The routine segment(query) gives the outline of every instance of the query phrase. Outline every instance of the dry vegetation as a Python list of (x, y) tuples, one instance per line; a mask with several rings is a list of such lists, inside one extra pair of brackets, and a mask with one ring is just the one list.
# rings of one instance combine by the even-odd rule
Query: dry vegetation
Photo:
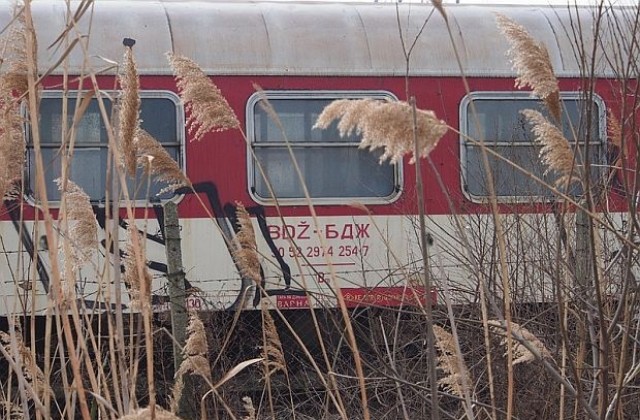
[[(175, 364), (167, 321), (151, 313), (150, 291), (153, 280), (147, 269), (145, 243), (137, 227), (131, 202), (125, 201), (129, 236), (123, 254), (122, 280), (131, 297), (131, 313), (117, 306), (113, 313), (94, 314), (74, 294), (83, 269), (101, 274), (103, 282), (120, 281), (120, 272), (93, 266), (98, 248), (97, 223), (88, 197), (65, 171), (57, 182), (63, 198), (58, 222), (45, 217), (46, 236), (54, 266), (50, 307), (43, 322), (25, 314), (7, 319), (0, 334), (1, 370), (8, 373), (0, 376), (0, 415), (5, 418), (162, 419), (195, 418), (271, 419), (520, 418), (634, 418), (639, 414), (638, 306), (634, 270), (637, 265), (635, 183), (625, 183), (630, 206), (628, 231), (609, 230), (608, 214), (593, 211), (595, 203), (603, 207), (600, 186), (592, 185), (586, 166), (560, 128), (563, 106), (547, 50), (519, 24), (499, 15), (496, 22), (512, 46), (511, 57), (518, 76), (515, 87), (528, 87), (546, 106), (551, 120), (536, 110), (523, 111), (541, 147), (539, 157), (549, 172), (556, 173), (557, 213), (526, 218), (519, 214), (495, 214), (492, 220), (473, 214), (457, 235), (451, 254), (478, 285), (479, 300), (464, 306), (452, 306), (448, 288), (432, 316), (423, 308), (347, 310), (343, 301), (338, 309), (284, 314), (263, 303), (260, 311), (191, 313), (179, 364)], [(427, 157), (450, 127), (431, 110), (421, 110), (409, 102), (384, 102), (372, 100), (341, 100), (328, 105), (315, 125), (324, 129), (336, 120), (341, 135), (360, 134), (364, 149), (383, 149), (380, 161), (402, 162), (408, 154), (412, 163)], [(20, 197), (25, 152), (20, 104), (38, 110), (37, 65), (25, 43), (34, 42), (28, 2), (5, 35), (0, 80), (0, 197)], [(140, 127), (139, 85), (133, 46), (124, 49), (113, 157), (121, 176), (133, 176), (139, 168), (166, 184), (166, 191), (192, 187), (190, 181), (157, 141)], [(212, 130), (241, 130), (241, 125), (221, 92), (190, 58), (168, 54), (188, 115), (187, 128), (196, 141)], [(237, 202), (237, 226), (233, 256), (239, 270), (269, 302), (261, 283), (260, 260), (249, 212)], [(610, 142), (624, 150), (637, 139), (637, 98), (624, 95), (625, 106), (609, 114)], [(529, 290), (539, 290), (545, 281), (555, 299), (541, 304), (524, 303)], [(638, 69), (631, 63), (620, 63), (620, 91), (637, 88), (627, 77)], [(524, 261), (505, 268), (513, 281), (502, 281), (495, 268), (501, 260)], [(580, 184), (585, 197), (576, 201), (562, 193), (572, 183)], [(423, 275), (443, 278), (438, 260), (430, 263)], [(620, 252), (612, 252), (605, 236), (620, 246)], [(631, 165), (622, 151), (616, 165)], [(418, 236), (426, 238), (424, 223), (416, 226)], [(429, 340), (433, 340), (435, 355), (427, 352)], [(588, 261), (586, 271), (580, 272), (580, 261)], [(38, 130), (32, 132), (38, 153)], [(447, 9), (435, 1), (444, 18)], [(40, 207), (48, 215), (46, 200)], [(616, 293), (603, 293), (616, 286)], [(35, 154), (42, 170), (41, 155)]]

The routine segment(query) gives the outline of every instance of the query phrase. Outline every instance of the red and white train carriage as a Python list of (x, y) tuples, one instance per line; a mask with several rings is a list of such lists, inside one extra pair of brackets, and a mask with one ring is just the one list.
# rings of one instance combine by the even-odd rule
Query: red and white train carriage
[[(592, 124), (587, 137), (583, 118), (585, 80), (569, 23), (580, 19), (583, 28), (591, 27), (594, 13), (589, 8), (452, 5), (447, 7), (451, 36), (443, 18), (428, 4), (171, 1), (96, 0), (76, 22), (72, 18), (76, 3), (44, 0), (31, 4), (39, 44), (38, 59), (41, 73), (58, 64), (42, 81), (40, 128), (48, 195), (54, 213), (59, 194), (53, 180), (60, 175), (63, 98), (73, 110), (79, 98), (94, 89), (91, 74), (101, 91), (93, 93), (111, 109), (117, 94), (116, 65), (123, 55), (122, 38), (135, 38), (134, 52), (140, 76), (142, 127), (156, 137), (183, 168), (195, 190), (156, 196), (161, 186), (152, 183), (149, 191), (143, 179), (129, 180), (135, 194), (138, 228), (146, 233), (146, 248), (157, 303), (166, 298), (166, 260), (162, 230), (162, 203), (167, 200), (178, 202), (185, 275), (191, 286), (200, 290), (188, 300), (191, 307), (222, 310), (238, 304), (255, 308), (260, 298), (242, 301), (243, 290), (254, 285), (241, 277), (224, 238), (234, 236), (234, 204), (241, 201), (252, 213), (267, 293), (280, 308), (308, 308), (310, 295), (324, 306), (335, 306), (335, 293), (342, 293), (348, 304), (398, 305), (416, 298), (411, 288), (422, 263), (415, 219), (418, 213), (415, 168), (407, 160), (398, 165), (378, 164), (378, 155), (358, 149), (358, 138), (341, 138), (335, 129), (317, 130), (312, 128), (325, 104), (340, 98), (416, 99), (418, 108), (430, 109), (462, 134), (450, 129), (422, 167), (431, 255), (436, 289), (451, 289), (457, 302), (475, 300), (479, 275), (492, 276), (491, 215), (478, 146), (466, 137), (485, 138), (489, 147), (542, 177), (544, 170), (519, 111), (542, 106), (529, 93), (514, 89), (515, 74), (506, 54), (509, 46), (495, 24), (495, 11), (511, 17), (546, 45), (560, 82), (566, 113), (584, 138), (589, 138), (596, 168), (607, 167), (606, 112), (620, 103), (615, 69), (606, 54), (609, 39), (599, 39)], [(34, 192), (34, 145), (28, 140), (24, 199), (6, 203), (1, 218), (0, 315), (18, 312), (45, 313), (50, 282), (50, 263)], [(219, 87), (238, 117), (248, 143), (239, 130), (212, 132), (195, 142), (185, 128), (185, 114), (166, 55), (169, 51), (195, 60)], [(90, 195), (100, 227), (105, 228), (109, 165), (106, 126), (95, 98), (78, 124), (69, 177)], [(533, 217), (550, 212), (552, 193), (507, 164), (491, 159), (501, 212)], [(542, 250), (528, 261), (514, 261), (514, 290), (535, 299), (548, 299), (555, 293), (538, 258), (549, 250), (543, 236), (555, 227), (539, 220), (532, 230), (506, 233), (527, 248)], [(110, 255), (103, 245), (98, 262), (82, 269), (76, 292), (89, 304), (113, 300), (113, 284), (99, 281)], [(294, 152), (318, 217), (315, 221), (289, 155), (289, 145)], [(259, 104), (266, 95), (278, 115), (288, 139)], [(278, 198), (277, 207), (252, 157), (260, 160)], [(50, 47), (67, 27), (69, 43), (79, 41), (66, 57), (64, 43)], [(9, 23), (13, 11), (9, 4), (0, 4), (0, 26)], [(609, 194), (609, 211), (623, 210), (624, 198)], [(590, 51), (594, 40), (584, 31), (585, 51)], [(120, 239), (126, 240), (126, 218), (123, 210)], [(622, 8), (605, 16), (605, 21), (624, 14)], [(366, 205), (368, 214), (352, 202)], [(254, 83), (265, 91), (257, 95)]]

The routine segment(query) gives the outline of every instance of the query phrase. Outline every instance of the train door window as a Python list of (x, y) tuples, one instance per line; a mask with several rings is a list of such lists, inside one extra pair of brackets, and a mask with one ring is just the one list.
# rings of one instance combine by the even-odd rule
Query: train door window
[[(79, 185), (89, 196), (92, 201), (99, 202), (106, 200), (108, 164), (108, 138), (106, 128), (97, 98), (92, 99), (75, 128), (73, 153), (69, 161), (69, 179)], [(183, 142), (182, 117), (178, 98), (170, 92), (146, 92), (141, 95), (140, 119), (142, 127), (161, 143), (173, 159), (181, 163), (181, 146)], [(61, 92), (45, 91), (41, 100), (39, 125), (41, 140), (41, 147), (45, 169), (45, 178), (47, 197), (50, 201), (60, 201), (60, 194), (54, 180), (61, 176), (62, 162), (62, 154), (67, 152), (67, 146), (62, 143), (63, 123), (63, 97)], [(171, 194), (158, 195), (165, 185), (153, 181), (148, 181), (142, 170), (138, 170), (135, 177), (127, 177), (129, 195), (137, 201), (142, 202), (170, 198)], [(27, 144), (27, 172), (30, 191), (35, 191), (36, 178), (35, 152), (32, 139), (30, 134)], [(77, 102), (73, 94), (67, 97), (67, 112), (66, 131), (70, 131)], [(113, 107), (110, 100), (104, 99), (106, 114), (111, 116)]]
[[(548, 115), (543, 103), (525, 93), (507, 93), (477, 92), (469, 95), (462, 101), (460, 114), (462, 175), (463, 189), (471, 199), (480, 201), (488, 196), (486, 177), (482, 159), (481, 148), (467, 138), (484, 140), (486, 146), (523, 169), (553, 185), (557, 177), (542, 164), (539, 157), (541, 146), (534, 143), (534, 136), (531, 130), (531, 126), (521, 112), (525, 109), (533, 109)], [(564, 134), (574, 151), (577, 146), (580, 150), (576, 164), (581, 164), (582, 151), (588, 138), (589, 144), (589, 158), (591, 171), (594, 181), (602, 177), (606, 150), (604, 143), (605, 111), (602, 99), (594, 97), (590, 126), (587, 133), (587, 124), (585, 100), (577, 93), (562, 93), (563, 117), (562, 125)], [(555, 193), (508, 163), (490, 154), (489, 158), (496, 194), (500, 199), (523, 201), (551, 198)], [(582, 192), (574, 184), (568, 193), (577, 195)]]
[[(301, 173), (310, 196), (317, 203), (348, 202), (356, 200), (371, 203), (386, 203), (396, 198), (400, 189), (401, 165), (379, 164), (380, 154), (357, 148), (360, 140), (356, 134), (345, 138), (339, 136), (336, 123), (324, 130), (312, 128), (324, 107), (334, 100), (347, 98), (358, 99), (365, 98), (396, 99), (386, 92), (296, 92), (266, 91), (251, 97), (247, 106), (248, 135), (251, 141), (251, 149), (249, 155), (249, 188), (257, 202), (272, 203), (272, 195), (269, 189), (269, 183), (278, 200), (283, 203), (304, 203), (305, 194), (294, 164), (293, 155)], [(264, 98), (268, 99), (271, 109), (276, 112), (277, 120), (264, 105)], [(268, 184), (260, 168), (264, 171)]]

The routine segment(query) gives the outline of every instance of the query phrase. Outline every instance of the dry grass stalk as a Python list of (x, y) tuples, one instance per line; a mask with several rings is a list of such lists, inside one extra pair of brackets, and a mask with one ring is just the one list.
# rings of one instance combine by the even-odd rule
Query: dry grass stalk
[(436, 345), (440, 353), (438, 357), (438, 367), (444, 372), (446, 376), (438, 380), (438, 384), (448, 391), (460, 397), (464, 398), (465, 392), (465, 387), (472, 383), (470, 374), (466, 368), (466, 364), (458, 356), (453, 335), (440, 327), (434, 324), (433, 329), (436, 341)]
[(157, 180), (165, 183), (168, 185), (160, 191), (159, 194), (169, 191), (174, 191), (180, 188), (191, 186), (191, 183), (182, 171), (178, 165), (159, 142), (143, 129), (138, 128), (135, 133), (134, 140), (135, 154), (138, 166), (142, 167), (149, 176), (153, 176)]
[(68, 225), (67, 238), (71, 245), (71, 255), (66, 257), (76, 270), (91, 259), (98, 246), (98, 231), (97, 222), (90, 201), (90, 197), (76, 184), (68, 179), (65, 184), (61, 178), (57, 178), (55, 181), (66, 203), (65, 208), (65, 213), (59, 215), (59, 219), (66, 218)]
[(176, 412), (181, 398), (184, 387), (184, 375), (191, 373), (205, 378), (211, 384), (212, 378), (211, 370), (208, 358), (208, 346), (206, 334), (203, 324), (196, 312), (191, 312), (188, 326), (187, 327), (187, 338), (183, 352), (184, 358), (175, 375), (175, 382), (172, 391), (171, 408), (172, 412)]
[[(46, 380), (45, 375), (36, 363), (30, 348), (25, 345), (20, 334), (15, 334), (13, 338), (7, 333), (0, 331), (0, 342), (10, 355), (18, 356), (15, 361), (17, 365), (22, 367), (22, 371), (25, 378), (32, 386), (32, 389), (37, 390), (37, 397), (41, 400), (48, 396), (54, 396), (53, 391)], [(27, 398), (32, 399), (33, 396), (28, 388), (27, 391)], [(15, 343), (16, 349), (13, 348)]]
[(141, 101), (139, 95), (139, 80), (136, 65), (131, 47), (125, 47), (123, 72), (119, 76), (119, 82), (121, 86), (121, 90), (119, 108), (119, 140), (126, 172), (131, 176), (135, 176), (136, 170), (136, 151), (134, 145), (134, 138), (140, 122), (139, 117), (140, 107)]
[[(139, 409), (132, 413), (119, 418), (119, 420), (147, 420), (151, 419), (151, 410), (149, 406), (145, 408)], [(154, 418), (157, 420), (180, 420), (182, 419), (171, 412), (165, 410), (158, 406), (154, 407)]]
[[(524, 342), (528, 343), (530, 347), (534, 348), (540, 357), (549, 359), (553, 358), (550, 352), (546, 347), (543, 342), (527, 329), (514, 322), (510, 323), (512, 333), (511, 334), (514, 340), (512, 352), (513, 352), (513, 359), (512, 366), (522, 363), (529, 362), (536, 360), (537, 356), (520, 342), (516, 337), (520, 336)], [(501, 321), (495, 320), (490, 320), (487, 322), (492, 332), (502, 337), (501, 343), (506, 349), (507, 343), (507, 339), (505, 329)]]
[[(144, 249), (142, 248), (143, 240), (135, 225), (129, 225), (128, 232), (129, 238), (127, 243), (123, 260), (124, 270), (124, 280), (129, 292), (131, 308), (137, 310), (141, 309), (143, 305), (150, 305), (150, 293), (152, 278), (150, 273), (146, 265), (147, 260)], [(142, 267), (138, 267), (138, 261), (142, 261)], [(142, 296), (142, 291), (146, 291), (146, 295)], [(141, 279), (140, 270), (142, 271), (142, 277)]]
[(444, 9), (442, 0), (431, 0), (431, 3), (438, 12), (439, 12), (446, 20), (447, 16), (445, 9)]
[(264, 300), (261, 303), (262, 314), (263, 318), (264, 344), (262, 351), (262, 355), (266, 368), (266, 375), (270, 376), (271, 375), (279, 370), (286, 371), (286, 362), (284, 356), (282, 345), (274, 320), (268, 308), (268, 302)]
[(518, 88), (530, 86), (535, 95), (544, 101), (551, 114), (557, 122), (561, 121), (561, 115), (562, 109), (560, 101), (559, 87), (548, 52), (544, 44), (538, 42), (527, 32), (525, 28), (502, 14), (497, 14), (497, 24), (501, 31), (512, 45), (509, 51), (514, 68), (519, 75), (516, 79), (515, 84)]
[(177, 86), (180, 92), (182, 100), (185, 104), (186, 110), (189, 114), (187, 121), (189, 133), (194, 135), (194, 140), (201, 140), (204, 135), (211, 131), (221, 131), (239, 127), (239, 122), (235, 114), (218, 88), (194, 61), (182, 56), (177, 56), (170, 53), (167, 55), (177, 80)]
[(256, 411), (251, 398), (249, 396), (245, 396), (242, 398), (243, 406), (244, 410), (246, 411), (247, 415), (242, 418), (242, 420), (256, 420)]
[(579, 176), (575, 175), (576, 163), (574, 154), (568, 141), (557, 127), (546, 119), (540, 112), (529, 109), (521, 111), (532, 126), (532, 131), (536, 137), (534, 141), (542, 146), (539, 155), (541, 161), (547, 168), (545, 174), (552, 170), (559, 176), (555, 183), (557, 186), (563, 186), (580, 180)]
[[(413, 115), (411, 106), (405, 102), (388, 102), (369, 99), (360, 100), (337, 100), (328, 105), (319, 116), (314, 128), (326, 129), (334, 120), (339, 119), (338, 126), (339, 133), (343, 137), (352, 133), (361, 134), (362, 138), (359, 148), (367, 148), (372, 151), (382, 147), (384, 151), (380, 159), (380, 164), (389, 159), (391, 163), (396, 163), (401, 160), (404, 155), (414, 151)], [(447, 131), (447, 127), (444, 121), (437, 119), (433, 111), (417, 109), (417, 133), (419, 157), (426, 157), (434, 148)], [(414, 163), (416, 158), (414, 155), (410, 162)]]
[(258, 286), (261, 282), (260, 263), (258, 254), (256, 241), (251, 219), (245, 207), (240, 202), (236, 202), (236, 213), (238, 229), (236, 236), (237, 243), (233, 254), (242, 276), (252, 279)]

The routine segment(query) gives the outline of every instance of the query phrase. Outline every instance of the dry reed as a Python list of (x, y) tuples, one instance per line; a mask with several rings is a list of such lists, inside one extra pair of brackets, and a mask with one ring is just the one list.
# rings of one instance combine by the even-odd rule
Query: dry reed
[[(10, 93), (20, 97), (26, 93), (28, 89), (28, 63), (27, 50), (26, 46), (29, 39), (28, 28), (24, 11), (16, 17), (13, 25), (9, 28), (6, 34), (3, 38), (4, 50), (2, 61), (7, 63), (7, 71), (3, 73), (0, 79), (0, 89), (5, 90)], [(31, 39), (35, 42), (36, 38), (32, 33)], [(36, 57), (31, 57), (36, 64)], [(35, 45), (33, 51), (38, 50)]]
[[(132, 413), (119, 418), (119, 420), (147, 420), (151, 419), (151, 410), (150, 406), (145, 408), (139, 409)], [(181, 420), (181, 418), (170, 412), (165, 410), (158, 406), (154, 407), (154, 414), (153, 418), (157, 420)]]
[(618, 118), (614, 114), (612, 110), (608, 110), (607, 117), (607, 134), (609, 142), (617, 147), (622, 151), (622, 126)]
[(235, 114), (217, 86), (212, 82), (195, 62), (185, 57), (169, 53), (167, 55), (175, 75), (182, 100), (185, 104), (186, 110), (189, 115), (187, 121), (189, 133), (194, 135), (194, 140), (201, 140), (205, 134), (211, 131), (221, 131), (239, 127), (239, 122)]
[(118, 119), (119, 125), (119, 144), (121, 148), (123, 161), (126, 172), (131, 176), (135, 176), (136, 170), (136, 151), (134, 147), (134, 139), (136, 136), (140, 121), (139, 116), (141, 101), (139, 95), (139, 80), (135, 61), (133, 55), (133, 51), (131, 47), (125, 47), (123, 71), (119, 76), (119, 81), (121, 88)]
[(66, 204), (64, 208), (64, 214), (59, 215), (60, 219), (66, 218), (68, 229), (66, 233), (68, 241), (71, 246), (71, 255), (65, 256), (76, 270), (91, 259), (98, 246), (98, 228), (96, 219), (90, 201), (90, 197), (76, 184), (68, 179), (65, 183), (61, 178), (57, 178), (55, 181), (59, 189)]
[[(127, 286), (130, 297), (130, 304), (131, 308), (137, 310), (150, 303), (150, 293), (152, 278), (150, 273), (146, 265), (147, 260), (142, 246), (143, 240), (135, 225), (131, 224), (128, 229), (129, 238), (127, 243), (123, 260), (124, 270), (124, 281)], [(143, 265), (139, 271), (138, 261), (141, 261)], [(147, 294), (145, 296), (141, 295), (143, 291)], [(142, 272), (142, 279), (140, 273), (140, 272)]]
[(28, 413), (26, 416), (23, 409), (20, 405), (8, 400), (5, 400), (0, 403), (3, 408), (4, 413), (7, 420), (23, 420), (28, 417)]
[(273, 318), (268, 308), (268, 302), (263, 299), (261, 303), (262, 307), (264, 337), (264, 345), (262, 349), (262, 355), (266, 368), (265, 373), (269, 376), (279, 370), (286, 371), (286, 364), (282, 344)]
[(212, 379), (211, 369), (208, 358), (208, 346), (206, 334), (203, 324), (196, 312), (191, 312), (187, 329), (187, 337), (183, 352), (184, 358), (175, 375), (175, 380), (172, 391), (171, 406), (171, 411), (176, 413), (184, 388), (184, 375), (191, 373), (201, 376), (211, 383)]
[(12, 199), (19, 196), (20, 182), (24, 172), (26, 146), (23, 133), (22, 124), (23, 120), (20, 114), (20, 106), (11, 96), (9, 91), (0, 88), (0, 199)]
[[(361, 100), (337, 100), (328, 105), (319, 116), (314, 128), (326, 129), (334, 120), (339, 119), (338, 126), (340, 135), (344, 137), (352, 133), (361, 134), (360, 148), (367, 148), (373, 151), (380, 148), (384, 150), (380, 158), (380, 164), (389, 159), (391, 163), (398, 163), (405, 154), (414, 153), (414, 127), (412, 106), (405, 102), (390, 102), (367, 99)], [(444, 121), (437, 119), (433, 111), (416, 109), (416, 135), (418, 144), (417, 148), (419, 157), (426, 157), (434, 148), (447, 131), (447, 127)], [(412, 156), (411, 163), (415, 162), (416, 156)]]
[(4, 38), (5, 52), (3, 59), (7, 66), (7, 70), (0, 75), (0, 198), (14, 198), (19, 195), (16, 186), (23, 176), (25, 161), (25, 152), (26, 146), (23, 131), (23, 120), (20, 109), (20, 104), (16, 97), (20, 97), (27, 91), (28, 85), (27, 77), (28, 69), (26, 52), (27, 32), (24, 14), (21, 14), (15, 21)]
[(138, 166), (144, 168), (145, 173), (159, 181), (168, 184), (157, 194), (162, 194), (168, 191), (174, 191), (180, 188), (191, 186), (191, 183), (181, 170), (179, 166), (160, 143), (148, 133), (139, 127), (136, 131), (134, 139), (135, 152)]
[(233, 255), (236, 262), (242, 275), (252, 280), (258, 285), (261, 283), (260, 263), (256, 243), (255, 235), (250, 217), (244, 206), (240, 202), (236, 202), (236, 213), (238, 229), (236, 236), (237, 243), (234, 250)]
[(252, 399), (248, 396), (243, 396), (242, 401), (243, 408), (246, 412), (248, 414), (241, 419), (243, 420), (256, 420), (256, 412)]
[[(547, 359), (551, 359), (552, 355), (542, 341), (531, 332), (517, 323), (511, 322), (511, 332), (512, 337), (515, 341), (512, 349), (513, 359), (512, 365), (534, 361), (538, 356)], [(495, 320), (489, 320), (487, 323), (492, 332), (502, 337), (501, 340), (502, 345), (506, 347), (507, 339), (505, 329), (501, 321)], [(539, 354), (536, 355), (522, 343), (525, 342)], [(517, 336), (521, 336), (522, 340), (518, 340)]]
[(553, 69), (547, 48), (541, 43), (532, 38), (525, 28), (504, 15), (496, 14), (497, 25), (511, 44), (509, 52), (514, 68), (518, 74), (515, 83), (517, 88), (530, 87), (535, 95), (544, 101), (551, 114), (560, 123), (562, 110), (560, 99), (558, 82)]
[(532, 126), (532, 131), (535, 136), (535, 142), (542, 146), (539, 153), (540, 160), (547, 168), (545, 175), (550, 171), (554, 171), (559, 176), (555, 182), (556, 186), (561, 186), (580, 180), (579, 176), (575, 173), (577, 169), (574, 154), (568, 141), (557, 127), (546, 119), (540, 112), (529, 109), (521, 111)]
[(448, 391), (462, 398), (465, 396), (465, 387), (468, 388), (471, 383), (471, 377), (464, 361), (458, 355), (453, 335), (448, 332), (441, 327), (434, 325), (433, 330), (435, 337), (435, 342), (440, 354), (437, 359), (439, 368), (445, 373), (444, 377), (438, 380), (438, 384)]
[(38, 394), (37, 396), (40, 400), (47, 396), (53, 396), (53, 392), (42, 371), (36, 363), (31, 349), (24, 344), (22, 337), (18, 334), (10, 335), (4, 332), (0, 331), (0, 345), (3, 345), (7, 352), (15, 358), (16, 365), (21, 367), (24, 377), (32, 386), (30, 389), (27, 389), (27, 398), (32, 399), (34, 396), (30, 393), (31, 389), (36, 390)]

